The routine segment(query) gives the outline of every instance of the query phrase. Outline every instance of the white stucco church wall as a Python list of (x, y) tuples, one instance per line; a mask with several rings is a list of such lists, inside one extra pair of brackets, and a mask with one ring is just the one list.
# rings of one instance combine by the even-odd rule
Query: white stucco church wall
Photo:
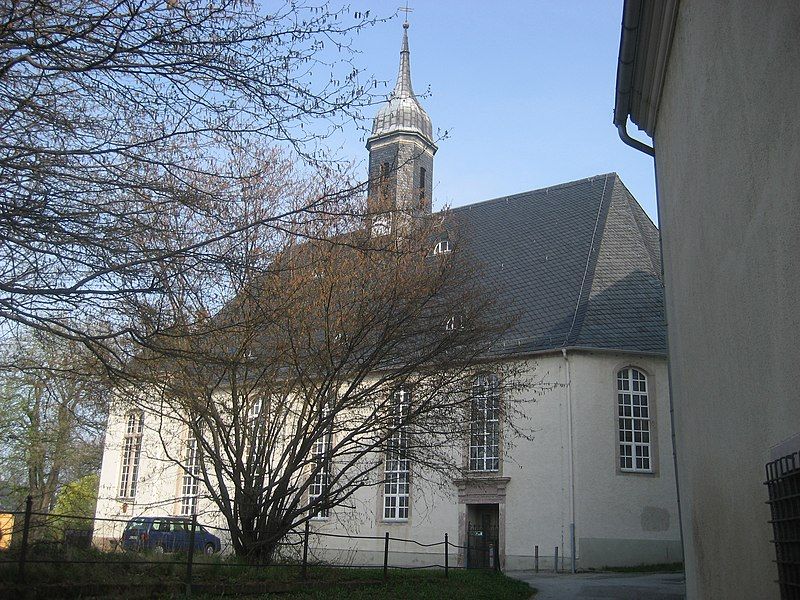
[[(338, 564), (382, 564), (384, 535), (429, 544), (443, 541), (445, 532), (452, 543), (465, 547), (468, 527), (477, 527), (475, 509), (496, 509), (501, 567), (505, 569), (533, 569), (536, 545), (541, 569), (552, 569), (556, 547), (564, 568), (571, 568), (573, 522), (577, 569), (680, 561), (680, 550), (668, 404), (658, 399), (666, 396), (666, 366), (664, 358), (616, 353), (567, 351), (533, 356), (529, 376), (555, 385), (535, 399), (532, 391), (519, 392), (534, 401), (523, 403), (524, 414), (517, 424), (529, 430), (530, 436), (512, 438), (508, 426), (503, 429), (504, 454), (497, 472), (453, 473), (453, 480), (440, 487), (412, 464), (409, 519), (402, 521), (384, 521), (380, 487), (364, 487), (344, 506), (334, 508), (327, 519), (314, 519), (312, 531), (357, 536), (375, 536), (374, 540), (312, 537), (311, 558)], [(169, 456), (179, 456), (184, 433), (174, 430), (172, 448), (163, 448), (160, 417), (145, 413), (136, 498), (119, 498), (126, 416), (125, 407), (119, 407), (109, 420), (96, 516), (113, 519), (180, 514), (183, 472)], [(620, 369), (633, 366), (647, 375), (649, 401), (653, 411), (650, 421), (652, 473), (624, 473), (619, 468), (616, 376)], [(416, 544), (392, 541), (390, 560), (395, 567), (443, 564), (442, 546), (427, 549)], [(122, 523), (95, 530), (95, 544), (106, 547), (121, 536)], [(198, 510), (200, 523), (225, 527), (216, 510), (207, 500), (201, 500)], [(451, 549), (451, 565), (465, 565), (465, 551)], [(464, 444), (454, 444), (453, 452), (463, 452)]]

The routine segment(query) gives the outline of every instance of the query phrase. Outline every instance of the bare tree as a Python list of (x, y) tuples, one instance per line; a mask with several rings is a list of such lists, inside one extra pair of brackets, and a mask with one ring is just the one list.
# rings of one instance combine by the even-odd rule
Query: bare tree
[[(182, 272), (207, 257), (205, 247), (219, 236), (236, 236), (253, 227), (286, 228), (330, 210), (334, 189), (322, 189), (320, 195), (276, 203), (270, 213), (232, 227), (221, 210), (233, 191), (248, 183), (239, 169), (241, 154), (270, 161), (266, 145), (278, 146), (300, 158), (323, 180), (336, 166), (323, 152), (321, 142), (344, 123), (358, 117), (360, 108), (371, 101), (372, 80), (365, 80), (352, 63), (351, 39), (358, 30), (376, 20), (368, 15), (292, 0), (262, 8), (260, 3), (237, 0), (9, 0), (0, 7), (0, 234), (0, 318), (105, 347), (96, 351), (103, 356), (120, 336), (140, 343), (156, 332), (139, 327), (130, 308), (163, 293)], [(99, 319), (107, 324), (102, 334), (76, 325)], [(201, 221), (215, 227), (182, 232), (174, 227)]]
[[(479, 417), (472, 412), (475, 393), (488, 394), (507, 427), (514, 427), (514, 392), (525, 385), (518, 365), (503, 360), (494, 347), (509, 325), (481, 285), (480, 267), (461, 252), (432, 255), (443, 216), (396, 219), (401, 226), (381, 236), (364, 227), (339, 235), (322, 235), (339, 221), (332, 221), (296, 245), (291, 237), (266, 269), (240, 287), (235, 299), (214, 315), (177, 327), (131, 365), (140, 381), (150, 381), (144, 392), (138, 387), (129, 398), (161, 421), (156, 425), (168, 456), (191, 476), (196, 477), (226, 521), (237, 554), (269, 562), (285, 534), (307, 520), (346, 503), (361, 488), (387, 482), (386, 460), (413, 460), (419, 477), (448, 478), (464, 469), (459, 446)], [(187, 465), (180, 440), (188, 436), (199, 447), (199, 465)]]
[(0, 370), (0, 413), (4, 414), (0, 428), (0, 466), (7, 483), (13, 486), (18, 502), (28, 494), (32, 495), (34, 511), (46, 513), (52, 509), (59, 491), (64, 484), (100, 470), (103, 433), (107, 416), (107, 402), (110, 386), (99, 361), (80, 344), (34, 331), (17, 339), (5, 352)]

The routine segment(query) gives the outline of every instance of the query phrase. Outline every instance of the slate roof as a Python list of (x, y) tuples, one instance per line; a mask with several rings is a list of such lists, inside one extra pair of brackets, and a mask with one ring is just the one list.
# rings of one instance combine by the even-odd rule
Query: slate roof
[(658, 230), (614, 172), (581, 180), (452, 209), (449, 216), (457, 250), (471, 253), (479, 262), (487, 290), (497, 295), (498, 304), (513, 324), (498, 350), (504, 353), (523, 353), (570, 347), (599, 348), (667, 355)]

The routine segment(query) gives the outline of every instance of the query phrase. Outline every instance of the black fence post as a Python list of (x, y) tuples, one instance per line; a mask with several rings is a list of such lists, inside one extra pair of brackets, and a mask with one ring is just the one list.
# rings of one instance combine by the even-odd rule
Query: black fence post
[(444, 548), (444, 555), (445, 573), (445, 577), (448, 578), (449, 576), (449, 552), (448, 548), (449, 544), (448, 537), (448, 533), (445, 533)]
[(467, 537), (466, 541), (465, 568), (468, 569), (470, 568), (470, 538), (469, 531)]
[(27, 556), (28, 545), (32, 506), (32, 498), (29, 494), (26, 499), (26, 505), (23, 526), (23, 535), (21, 545), (19, 563), (19, 570), (18, 575), (20, 583), (24, 583), (25, 577), (25, 568)]
[(554, 572), (558, 573), (558, 565), (559, 549), (557, 545), (554, 549)]
[(383, 572), (383, 577), (385, 581), (388, 577), (388, 556), (389, 542), (390, 536), (388, 530), (385, 535), (384, 559)]
[(494, 563), (494, 567), (496, 571), (500, 572), (501, 570), (500, 560), (499, 553), (499, 543), (493, 544)]
[(534, 567), (535, 573), (539, 573), (539, 546), (535, 545), (534, 563)]
[(196, 514), (193, 513), (191, 523), (189, 544), (187, 560), (186, 584), (186, 597), (191, 598), (192, 575), (193, 565), (193, 558), (195, 550), (197, 518)]
[(304, 536), (303, 547), (303, 554), (301, 572), (301, 578), (306, 581), (307, 577), (308, 551), (310, 524), (308, 519), (305, 522)]

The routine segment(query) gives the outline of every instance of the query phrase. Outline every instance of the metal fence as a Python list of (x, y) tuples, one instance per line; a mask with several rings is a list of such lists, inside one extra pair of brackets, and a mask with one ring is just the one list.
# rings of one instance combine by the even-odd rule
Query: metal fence
[[(197, 582), (197, 569), (212, 565), (225, 568), (232, 567), (294, 567), (299, 580), (307, 580), (310, 569), (318, 567), (335, 568), (380, 568), (385, 580), (390, 569), (440, 569), (446, 579), (451, 569), (466, 568), (450, 561), (463, 549), (465, 557), (469, 556), (470, 548), (452, 543), (445, 532), (441, 541), (431, 543), (391, 536), (388, 531), (382, 536), (366, 536), (323, 532), (311, 527), (307, 520), (302, 527), (290, 532), (280, 542), (278, 555), (267, 563), (243, 559), (233, 552), (228, 531), (223, 528), (198, 523), (197, 516), (187, 517), (155, 516), (146, 518), (158, 521), (182, 524), (182, 540), (174, 536), (172, 543), (163, 542), (156, 547), (143, 543), (122, 543), (122, 534), (138, 517), (122, 519), (86, 517), (32, 511), (32, 499), (28, 497), (24, 511), (5, 513), (13, 518), (13, 524), (4, 532), (3, 539), (10, 537), (10, 546), (0, 551), (0, 565), (8, 570), (16, 568), (16, 584), (36, 583), (32, 564), (64, 565), (122, 564), (133, 565), (177, 565), (182, 571), (186, 594), (190, 596), (193, 583)], [(326, 538), (372, 541), (373, 546), (382, 546), (382, 564), (361, 564), (352, 561), (340, 563), (319, 560), (309, 556), (327, 549), (318, 543)], [(408, 547), (425, 549), (425, 556), (439, 556), (434, 562), (409, 566), (393, 560), (394, 554)], [(219, 547), (213, 547), (217, 557), (206, 556), (202, 542), (209, 532), (219, 539)]]
[(800, 600), (800, 453), (797, 452), (766, 464), (766, 484), (769, 496), (768, 502), (770, 506), (778, 573), (778, 582), (783, 600)]

